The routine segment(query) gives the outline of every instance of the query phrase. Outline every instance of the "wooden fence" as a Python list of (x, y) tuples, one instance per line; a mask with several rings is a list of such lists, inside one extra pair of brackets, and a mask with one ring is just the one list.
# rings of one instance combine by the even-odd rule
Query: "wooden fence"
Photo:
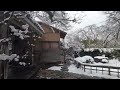
[[(97, 72), (96, 73), (99, 71), (101, 71), (102, 75), (104, 71), (107, 71), (109, 73), (107, 74), (111, 76), (112, 72), (116, 73), (118, 78), (120, 78), (120, 74), (119, 76), (120, 72), (120, 67), (111, 66), (99, 65), (95, 65), (82, 63), (76, 61), (77, 65), (79, 64), (79, 67), (83, 69), (85, 73), (87, 71), (85, 70), (90, 70), (91, 74), (93, 73), (93, 70)], [(113, 69), (117, 71), (115, 71), (111, 70)], [(106, 69), (108, 70), (104, 70), (104, 68)], [(96, 68), (91, 68), (94, 67)], [(88, 67), (90, 68), (87, 68)], [(99, 68), (99, 69), (98, 70), (98, 68)], [(101, 69), (100, 70), (100, 68), (101, 68)]]

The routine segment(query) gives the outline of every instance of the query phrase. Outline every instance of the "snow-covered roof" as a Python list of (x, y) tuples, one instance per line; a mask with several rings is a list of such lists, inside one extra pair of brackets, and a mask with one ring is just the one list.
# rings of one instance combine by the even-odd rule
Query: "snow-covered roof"
[(39, 22), (39, 26), (40, 24), (42, 28), (43, 28), (42, 24), (43, 25), (50, 27), (51, 29), (54, 33), (59, 32), (60, 32), (60, 38), (63, 38), (64, 40), (64, 36), (65, 37), (67, 33), (66, 32), (54, 27), (47, 24), (39, 21), (38, 24)]

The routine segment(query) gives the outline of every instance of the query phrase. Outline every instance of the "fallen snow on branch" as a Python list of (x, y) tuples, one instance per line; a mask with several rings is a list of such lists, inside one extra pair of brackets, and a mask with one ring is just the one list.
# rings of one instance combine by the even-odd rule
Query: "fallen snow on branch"
[[(0, 60), (7, 60), (11, 61), (16, 58), (18, 59), (19, 58), (17, 55), (18, 54), (14, 54), (10, 55), (10, 56), (3, 53), (4, 54), (0, 54)], [(16, 60), (18, 61), (20, 60)]]
[(7, 42), (12, 39), (10, 38), (2, 38), (4, 39), (0, 39), (0, 42)]
[(19, 62), (19, 64), (25, 66), (27, 64), (24, 62)]
[(26, 25), (22, 25), (22, 27), (25, 31), (24, 32), (26, 35), (28, 32), (29, 25), (27, 23)]
[[(9, 17), (6, 18), (2, 21), (0, 23), (5, 23), (5, 21), (9, 20), (11, 18), (12, 12), (8, 13), (10, 14)], [(4, 14), (5, 14), (9, 11), (5, 11)]]
[(27, 23), (26, 25), (22, 25), (22, 28), (25, 30), (23, 31), (15, 28), (15, 27), (11, 25), (9, 27), (11, 28), (11, 32), (13, 32), (15, 36), (19, 36), (19, 38), (23, 40), (25, 38), (30, 36), (26, 35), (24, 35), (28, 33), (28, 31), (29, 25)]

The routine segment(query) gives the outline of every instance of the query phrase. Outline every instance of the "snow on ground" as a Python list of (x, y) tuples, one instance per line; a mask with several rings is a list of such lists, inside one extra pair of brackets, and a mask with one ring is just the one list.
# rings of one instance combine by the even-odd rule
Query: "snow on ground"
[[(87, 68), (85, 72), (84, 71), (83, 69), (78, 68), (73, 64), (72, 64), (68, 67), (69, 71), (68, 72), (74, 73), (87, 75), (90, 76), (95, 76), (107, 78), (114, 79), (120, 79), (120, 78), (117, 77), (117, 73), (113, 72), (111, 72), (111, 76), (109, 75), (108, 74), (108, 68), (103, 68), (104, 69), (103, 70), (107, 70), (102, 72), (104, 73), (101, 72), (103, 71), (97, 71), (96, 73), (96, 70), (92, 70), (92, 72), (91, 74), (91, 70), (87, 70), (91, 68), (91, 67), (87, 66), (85, 67)], [(120, 61), (117, 59), (111, 59), (111, 61), (110, 59), (108, 63), (103, 63), (105, 64), (101, 63), (95, 63), (95, 62), (91, 65), (95, 65), (108, 66), (113, 66), (120, 67)], [(54, 66), (47, 69), (51, 70), (60, 70), (62, 66)], [(116, 71), (116, 72), (119, 70), (115, 69), (111, 69), (111, 71)], [(101, 69), (99, 66), (99, 69), (97, 66), (97, 70), (102, 70), (102, 67)], [(92, 67), (93, 68), (91, 69), (96, 69), (96, 67)], [(76, 61), (78, 60), (80, 62), (77, 58)]]
[(61, 67), (63, 66), (53, 66), (49, 68), (47, 69), (49, 70), (61, 70)]
[[(120, 78), (117, 77), (118, 73), (117, 74), (118, 70), (116, 69), (110, 69), (110, 71), (115, 71), (110, 73), (112, 74), (110, 75), (108, 75), (108, 68), (105, 68), (97, 67), (97, 71), (96, 72), (96, 67), (85, 66), (87, 67), (84, 67), (88, 69), (85, 69), (85, 73), (84, 70), (81, 68), (77, 68), (76, 65), (72, 64), (67, 68), (69, 69), (68, 72), (79, 74), (81, 74), (91, 76), (96, 76), (106, 78), (116, 79), (120, 79)], [(107, 56), (106, 59), (105, 56), (98, 56), (96, 57), (102, 59), (104, 58), (104, 59), (109, 61), (106, 63), (102, 63), (100, 62), (98, 63), (94, 62), (90, 65), (95, 66), (93, 65), (97, 66), (95, 65), (104, 66), (109, 66), (120, 67), (120, 63), (119, 59), (110, 59), (108, 60)], [(74, 59), (76, 61), (81, 63), (82, 64), (83, 63), (87, 65), (89, 63), (85, 63), (87, 59), (88, 60), (89, 60), (93, 61), (94, 59), (90, 56), (85, 56), (81, 57), (78, 57)], [(61, 67), (63, 66), (54, 66), (47, 69), (52, 70), (60, 70), (61, 72)], [(104, 71), (102, 73), (102, 69), (106, 71)], [(90, 70), (93, 69), (95, 70)], [(120, 70), (119, 71), (120, 73)]]
[[(90, 70), (86, 70), (86, 71), (85, 73), (82, 69), (78, 68), (75, 68), (77, 67), (73, 64), (72, 64), (68, 67), (69, 71), (68, 72), (79, 74), (91, 76), (96, 76), (105, 78), (110, 79), (120, 79), (120, 78), (119, 78), (116, 76), (112, 74), (111, 76), (107, 74), (109, 73), (107, 72), (103, 72), (103, 73), (102, 75), (102, 71), (98, 71), (96, 74), (96, 71), (92, 71), (92, 75)], [(61, 67), (63, 66), (53, 66), (47, 69), (50, 70), (56, 70), (61, 71)]]

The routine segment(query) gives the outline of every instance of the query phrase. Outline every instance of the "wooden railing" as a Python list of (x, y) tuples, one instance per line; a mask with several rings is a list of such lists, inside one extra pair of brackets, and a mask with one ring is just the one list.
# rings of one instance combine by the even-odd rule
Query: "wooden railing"
[[(103, 72), (106, 71), (107, 71), (109, 76), (110, 75), (111, 75), (112, 72), (116, 73), (118, 78), (120, 77), (119, 73), (120, 75), (120, 70), (119, 72), (120, 68), (120, 67), (110, 66), (102, 65), (98, 65), (88, 64), (82, 63), (75, 61), (75, 62), (80, 65), (78, 66), (84, 70), (85, 73), (87, 71), (85, 70), (90, 70), (90, 71), (92, 75), (93, 70), (95, 70), (97, 74), (98, 71), (101, 71), (103, 75)], [(111, 70), (113, 69), (117, 70), (115, 71)], [(91, 68), (86, 68), (86, 66), (89, 67)], [(96, 67), (94, 69), (91, 67)], [(107, 69), (108, 70), (103, 70), (105, 69), (103, 68)], [(100, 69), (97, 68), (102, 68)]]

